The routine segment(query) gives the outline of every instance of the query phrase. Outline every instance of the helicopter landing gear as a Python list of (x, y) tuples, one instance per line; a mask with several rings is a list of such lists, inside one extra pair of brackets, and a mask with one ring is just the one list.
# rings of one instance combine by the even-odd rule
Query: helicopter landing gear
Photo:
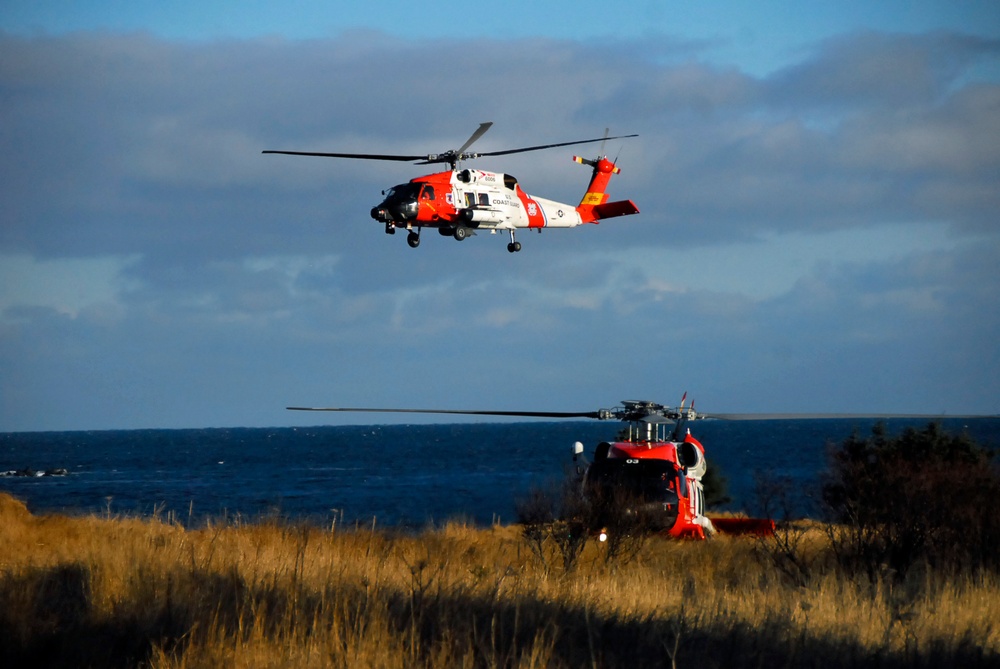
[(514, 230), (510, 230), (510, 236), (511, 240), (507, 247), (508, 252), (513, 253), (521, 251), (521, 243), (515, 240), (515, 234)]
[(454, 238), (458, 241), (463, 241), (468, 235), (468, 229), (459, 225), (455, 229), (453, 234)]
[(418, 232), (412, 231), (407, 235), (407, 241), (408, 245), (412, 248), (417, 248), (420, 243), (420, 237)]

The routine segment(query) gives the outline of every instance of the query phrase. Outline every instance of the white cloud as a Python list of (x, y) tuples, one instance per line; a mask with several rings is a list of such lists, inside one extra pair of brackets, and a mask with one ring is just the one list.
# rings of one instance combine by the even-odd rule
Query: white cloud
[(127, 278), (127, 270), (140, 260), (139, 255), (52, 259), (38, 259), (26, 254), (0, 255), (0, 318), (11, 318), (7, 313), (12, 308), (46, 307), (66, 316), (76, 317), (85, 309), (119, 304), (124, 293), (135, 287), (135, 282)]
[(608, 255), (607, 262), (641, 268), (650, 277), (666, 282), (672, 291), (703, 291), (740, 294), (758, 300), (774, 298), (790, 291), (801, 277), (815, 273), (819, 267), (895, 262), (908, 255), (932, 252), (948, 253), (969, 242), (963, 238), (956, 238), (948, 225), (928, 223), (875, 225), (865, 228), (813, 233), (766, 233), (757, 240), (682, 249), (663, 248), (658, 251), (646, 249), (644, 253), (625, 252)]

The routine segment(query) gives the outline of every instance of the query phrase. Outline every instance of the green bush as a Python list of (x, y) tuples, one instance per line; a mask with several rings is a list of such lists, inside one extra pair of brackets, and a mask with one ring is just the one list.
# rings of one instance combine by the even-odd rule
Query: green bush
[(822, 486), (822, 498), (837, 527), (830, 529), (832, 545), (840, 564), (851, 570), (866, 571), (871, 578), (890, 571), (901, 578), (917, 564), (944, 571), (977, 570), (999, 571), (1000, 557), (995, 549), (1000, 543), (1000, 517), (995, 508), (1000, 495), (1000, 478), (992, 453), (966, 435), (949, 435), (935, 422), (920, 430), (909, 428), (897, 437), (890, 437), (882, 423), (875, 426), (870, 437), (862, 439), (856, 433), (829, 452), (829, 469)]

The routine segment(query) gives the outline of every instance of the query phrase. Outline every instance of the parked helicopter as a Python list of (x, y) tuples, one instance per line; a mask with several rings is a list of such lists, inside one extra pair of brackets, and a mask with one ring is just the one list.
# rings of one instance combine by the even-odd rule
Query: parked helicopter
[(478, 230), (508, 231), (510, 238), (507, 248), (510, 253), (521, 251), (521, 244), (514, 238), (517, 229), (570, 228), (615, 217), (640, 213), (632, 200), (608, 202), (607, 186), (612, 175), (620, 172), (619, 168), (601, 152), (595, 160), (574, 156), (574, 161), (593, 168), (590, 184), (579, 205), (565, 204), (529, 195), (522, 190), (516, 178), (508, 174), (461, 168), (461, 162), (485, 156), (499, 156), (638, 136), (634, 134), (599, 138), (480, 153), (466, 153), (467, 149), (492, 126), (492, 122), (484, 122), (461, 147), (438, 154), (413, 155), (338, 153), (265, 150), (264, 154), (276, 154), (409, 162), (421, 165), (442, 163), (450, 166), (450, 170), (418, 177), (383, 191), (384, 200), (371, 210), (371, 217), (384, 224), (386, 234), (395, 234), (397, 227), (408, 230), (407, 242), (413, 249), (419, 246), (421, 228), (437, 228), (440, 234), (461, 241)]
[(695, 412), (694, 402), (685, 408), (686, 392), (678, 409), (648, 401), (625, 400), (616, 408), (581, 412), (348, 408), (286, 407), (296, 411), (425, 413), (544, 418), (591, 418), (599, 420), (617, 419), (629, 424), (614, 440), (597, 444), (591, 463), (586, 459), (582, 442), (574, 443), (573, 458), (577, 465), (581, 494), (595, 512), (590, 515), (591, 530), (605, 539), (612, 517), (628, 519), (631, 525), (678, 538), (704, 539), (718, 531), (729, 533), (767, 535), (774, 532), (774, 523), (769, 520), (746, 518), (709, 518), (705, 513), (703, 478), (707, 470), (705, 448), (691, 433), (687, 426), (688, 422), (709, 417)]

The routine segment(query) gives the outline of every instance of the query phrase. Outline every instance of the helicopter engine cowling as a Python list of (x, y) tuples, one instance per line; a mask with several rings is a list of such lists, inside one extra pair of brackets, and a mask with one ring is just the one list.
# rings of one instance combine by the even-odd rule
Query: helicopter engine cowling
[(701, 449), (691, 442), (681, 442), (677, 447), (679, 463), (686, 468), (688, 475), (698, 478), (704, 475), (707, 469), (707, 464), (706, 459)]
[(503, 214), (499, 211), (488, 209), (482, 209), (468, 208), (462, 210), (462, 216), (467, 222), (474, 223), (499, 223), (503, 221)]

